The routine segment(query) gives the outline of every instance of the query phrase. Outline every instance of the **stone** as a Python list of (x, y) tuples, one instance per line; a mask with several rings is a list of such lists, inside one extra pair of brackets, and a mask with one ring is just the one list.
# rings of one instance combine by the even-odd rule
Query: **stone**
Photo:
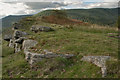
[(110, 59), (110, 56), (85, 56), (80, 60), (85, 61), (87, 61), (92, 63), (96, 65), (101, 68), (102, 73), (102, 77), (105, 77), (107, 74), (106, 64), (105, 66), (106, 62), (106, 61)]
[(11, 38), (12, 40), (12, 35), (5, 35), (4, 38), (4, 40), (9, 41), (10, 41)]
[(25, 50), (24, 51), (25, 55), (25, 59), (28, 61), (30, 61), (31, 57), (32, 54), (29, 52)]
[(15, 53), (22, 51), (21, 50), (21, 46), (22, 48), (21, 44), (17, 43), (15, 43)]
[(33, 63), (38, 62), (40, 61), (44, 58), (48, 59), (46, 58), (52, 58), (61, 57), (68, 58), (69, 56), (69, 58), (74, 56), (75, 55), (68, 54), (64, 54), (61, 56), (60, 54), (56, 54), (48, 51), (47, 50), (43, 50), (47, 53), (44, 54), (38, 53), (29, 52), (28, 50), (24, 50), (25, 55), (25, 59), (31, 64), (35, 64)]
[(13, 39), (10, 39), (9, 46), (9, 47), (14, 48), (15, 47), (15, 43)]
[(25, 50), (28, 50), (30, 48), (36, 46), (38, 42), (34, 40), (24, 40), (23, 42), (23, 46), (21, 47)]
[(27, 39), (25, 37), (21, 37), (17, 39), (16, 38), (15, 43), (17, 43), (22, 44), (24, 40), (25, 39)]
[(28, 34), (25, 32), (20, 31), (16, 30), (14, 32), (14, 38), (17, 39), (21, 37), (23, 37)]
[(70, 58), (74, 56), (73, 54), (66, 54), (62, 57), (69, 58)]
[(106, 67), (102, 67), (101, 69), (102, 73), (102, 77), (106, 77), (107, 75), (107, 71)]
[(55, 30), (50, 27), (40, 26), (34, 25), (29, 29), (32, 31), (37, 32), (41, 31), (46, 32), (53, 31)]
[(43, 57), (44, 59), (44, 54), (33, 53), (28, 51), (24, 51), (25, 55), (25, 59), (31, 64), (35, 64), (33, 63), (38, 62), (42, 60)]

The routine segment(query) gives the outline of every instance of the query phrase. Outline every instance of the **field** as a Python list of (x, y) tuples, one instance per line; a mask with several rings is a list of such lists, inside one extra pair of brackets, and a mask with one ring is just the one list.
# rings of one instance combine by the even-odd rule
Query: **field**
[(88, 62), (85, 62), (81, 61), (81, 58), (86, 55), (98, 55), (96, 56), (104, 55), (108, 55), (112, 57), (111, 61), (108, 61), (107, 65), (108, 69), (108, 73), (107, 77), (110, 78), (114, 77), (115, 78), (119, 76), (117, 74), (118, 70), (117, 66), (118, 46), (118, 39), (116, 38), (110, 37), (108, 36), (112, 35), (107, 33), (114, 33), (116, 36), (118, 32), (118, 29), (113, 27), (107, 27), (95, 25), (86, 26), (76, 25), (72, 25), (70, 26), (66, 25), (50, 24), (52, 23), (37, 22), (38, 24), (39, 25), (52, 27), (55, 31), (51, 32), (41, 32), (35, 33), (30, 31), (29, 29), (30, 27), (27, 29), (19, 29), (28, 33), (30, 33), (29, 34), (28, 38), (37, 40), (39, 42), (38, 45), (33, 48), (38, 50), (38, 51), (35, 51), (39, 53), (39, 49), (40, 50), (42, 50), (46, 49), (55, 53), (63, 54), (66, 53), (71, 53), (76, 55), (76, 56), (70, 59), (59, 58), (49, 59), (45, 59), (42, 61), (38, 63), (37, 63), (32, 67), (28, 64), (24, 58), (24, 54), (22, 50), (21, 52), (15, 54), (13, 49), (7, 47), (8, 42), (3, 41), (3, 77), (6, 78), (11, 77), (18, 78), (22, 77), (29, 78), (29, 77), (36, 78), (34, 77), (41, 78), (86, 78), (100, 78), (101, 76), (101, 72), (100, 68)]

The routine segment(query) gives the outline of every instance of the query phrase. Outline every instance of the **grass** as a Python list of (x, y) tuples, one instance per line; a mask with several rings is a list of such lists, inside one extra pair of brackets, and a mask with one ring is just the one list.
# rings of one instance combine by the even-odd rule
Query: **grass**
[[(116, 74), (117, 69), (116, 64), (117, 66), (117, 61), (114, 60), (117, 59), (118, 55), (118, 40), (117, 38), (109, 37), (109, 34), (107, 33), (118, 33), (117, 28), (111, 27), (103, 27), (95, 25), (88, 26), (74, 25), (59, 25), (46, 23), (38, 21), (36, 21), (37, 25), (48, 26), (49, 26), (55, 29), (55, 31), (49, 32), (41, 32), (35, 33), (31, 31), (30, 31), (29, 27), (30, 28), (32, 24), (26, 26), (29, 26), (19, 29), (28, 33), (29, 33), (28, 38), (35, 39), (39, 43), (33, 48), (39, 50), (35, 52), (39, 52), (40, 48), (41, 49), (43, 50), (46, 49), (53, 52), (60, 54), (71, 53), (71, 54), (75, 54), (76, 56), (70, 59), (59, 58), (47, 59), (43, 59), (42, 61), (35, 64), (31, 67), (25, 60), (23, 51), (20, 52), (15, 54), (13, 49), (7, 47), (8, 42), (3, 41), (3, 77), (6, 78), (11, 78), (9, 77), (18, 78), (24, 77), (27, 78), (100, 78), (101, 76), (101, 72), (100, 68), (88, 62), (85, 62), (81, 61), (81, 58), (86, 55), (94, 55), (99, 56), (108, 55), (112, 57), (111, 61), (107, 63), (108, 67), (108, 78), (114, 77), (114, 78), (118, 77), (117, 72)], [(31, 22), (26, 21), (29, 23)], [(23, 22), (26, 24), (28, 23)]]
[(35, 34), (37, 33), (30, 33), (32, 34), (29, 36), (33, 37), (32, 35), (34, 35), (35, 40), (36, 40), (40, 43), (35, 47), (39, 50), (40, 49), (47, 49), (54, 52), (59, 53), (71, 53), (78, 54), (76, 53), (83, 55), (109, 55), (114, 57), (117, 58), (118, 46), (118, 39), (114, 38), (108, 37), (109, 36), (108, 33), (117, 33), (117, 31), (110, 29), (112, 30), (108, 29), (108, 30), (106, 29), (102, 30), (104, 29), (92, 28), (94, 29), (89, 28), (89, 26), (85, 27), (87, 26), (77, 26), (72, 29), (63, 28), (61, 29), (56, 28), (55, 31), (56, 32), (50, 32), (44, 33), (46, 32), (42, 32)]

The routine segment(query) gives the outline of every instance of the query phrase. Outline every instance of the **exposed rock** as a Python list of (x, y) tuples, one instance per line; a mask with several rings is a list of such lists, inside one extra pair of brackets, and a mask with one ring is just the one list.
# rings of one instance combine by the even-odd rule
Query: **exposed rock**
[(4, 38), (4, 40), (9, 41), (10, 41), (11, 38), (12, 40), (12, 35), (5, 35)]
[(74, 56), (75, 55), (67, 54), (61, 54), (63, 55), (52, 53), (53, 52), (48, 52), (45, 54), (36, 53), (30, 52), (26, 50), (24, 52), (26, 56), (25, 55), (25, 59), (31, 64), (33, 64), (33, 63), (41, 61), (43, 58), (53, 58), (60, 57), (69, 58)]
[(34, 40), (24, 40), (23, 43), (22, 48), (25, 50), (27, 50), (32, 47), (36, 46), (38, 42)]
[(107, 76), (107, 71), (106, 67), (101, 67), (102, 74), (102, 78), (103, 77)]
[(45, 58), (51, 58), (59, 56), (58, 55), (52, 52), (47, 51), (49, 50), (44, 50), (45, 54)]
[(39, 54), (30, 52), (26, 50), (24, 51), (25, 55), (25, 59), (31, 64), (33, 64), (34, 63), (42, 60), (43, 57), (44, 59), (44, 54)]
[(22, 48), (21, 44), (17, 43), (15, 43), (15, 53), (22, 51), (21, 50), (21, 46)]
[(24, 40), (25, 39), (27, 39), (25, 37), (21, 37), (17, 39), (16, 38), (15, 43), (17, 43), (22, 44)]
[(96, 65), (101, 68), (102, 73), (102, 77), (105, 77), (107, 74), (106, 65), (106, 61), (110, 59), (110, 56), (84, 56), (81, 60), (90, 62)]
[(25, 32), (20, 31), (16, 30), (15, 30), (14, 34), (14, 38), (17, 39), (21, 37), (23, 37), (28, 34)]
[(45, 54), (46, 52), (45, 57), (47, 58), (60, 57), (66, 58), (70, 58), (74, 56), (73, 54), (58, 54), (51, 52), (47, 51), (49, 50), (44, 50)]
[(65, 55), (60, 55), (60, 57), (69, 58), (70, 58), (74, 56), (73, 54), (63, 54)]
[(13, 39), (10, 39), (9, 46), (9, 47), (14, 48), (15, 47), (15, 43)]
[(46, 32), (53, 31), (55, 30), (50, 27), (41, 26), (33, 25), (30, 30), (36, 32), (43, 31)]

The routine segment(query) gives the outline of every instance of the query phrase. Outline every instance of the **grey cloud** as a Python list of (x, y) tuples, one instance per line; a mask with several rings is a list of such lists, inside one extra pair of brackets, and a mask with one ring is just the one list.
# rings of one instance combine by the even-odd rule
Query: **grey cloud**
[(66, 5), (61, 3), (57, 3), (45, 2), (26, 2), (24, 3), (32, 9), (37, 9), (50, 8), (54, 8), (62, 6), (66, 6)]

